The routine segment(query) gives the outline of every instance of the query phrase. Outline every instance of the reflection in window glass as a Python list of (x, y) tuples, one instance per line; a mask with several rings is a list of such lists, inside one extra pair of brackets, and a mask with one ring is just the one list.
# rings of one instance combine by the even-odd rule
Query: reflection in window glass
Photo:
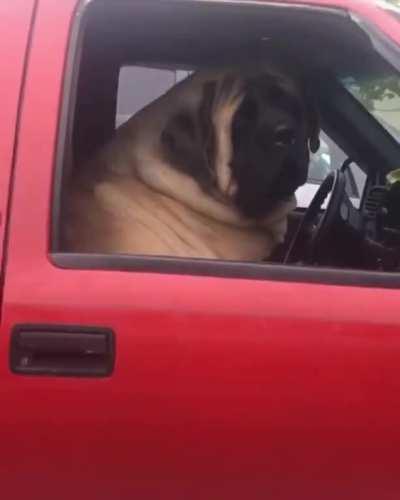
[(346, 88), (374, 117), (400, 144), (400, 76), (394, 72), (393, 74), (376, 77), (357, 79), (350, 77), (343, 78), (342, 82)]

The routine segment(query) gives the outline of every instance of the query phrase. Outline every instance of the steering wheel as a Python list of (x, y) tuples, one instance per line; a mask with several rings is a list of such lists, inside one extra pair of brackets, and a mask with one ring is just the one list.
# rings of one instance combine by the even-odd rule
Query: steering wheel
[[(312, 264), (318, 262), (318, 256), (321, 245), (325, 240), (331, 228), (339, 213), (341, 205), (345, 195), (346, 179), (344, 173), (338, 169), (329, 174), (322, 183), (319, 188), (306, 211), (302, 220), (290, 244), (283, 261), (285, 264), (297, 262)], [(326, 209), (322, 216), (319, 218), (321, 208), (329, 193), (331, 193)]]

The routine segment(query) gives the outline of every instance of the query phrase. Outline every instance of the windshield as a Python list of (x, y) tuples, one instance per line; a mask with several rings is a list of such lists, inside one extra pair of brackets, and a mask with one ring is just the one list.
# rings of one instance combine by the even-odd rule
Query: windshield
[(391, 74), (387, 74), (378, 76), (346, 77), (341, 79), (344, 86), (383, 127), (400, 143), (400, 75), (394, 72)]
[[(379, 63), (376, 60), (373, 64), (365, 65), (362, 72), (349, 72), (340, 75), (339, 80), (352, 95), (391, 135), (400, 144), (400, 77), (399, 66), (397, 63), (393, 65), (388, 62), (392, 59), (385, 57)], [(376, 0), (375, 4), (400, 21), (400, 0)], [(394, 59), (398, 62), (400, 59), (398, 48)]]

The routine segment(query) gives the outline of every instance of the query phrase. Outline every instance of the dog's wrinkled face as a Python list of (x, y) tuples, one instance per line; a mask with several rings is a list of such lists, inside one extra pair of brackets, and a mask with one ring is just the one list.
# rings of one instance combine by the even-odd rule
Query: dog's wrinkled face
[[(203, 94), (201, 104), (196, 116), (182, 112), (172, 117), (162, 134), (161, 140), (171, 164), (193, 177), (207, 194), (218, 190), (234, 204), (245, 217), (257, 219), (263, 218), (280, 202), (290, 198), (298, 187), (306, 182), (310, 151), (315, 152), (319, 146), (319, 129), (317, 113), (313, 104), (303, 89), (290, 78), (274, 72), (265, 71), (253, 76), (236, 80), (231, 75), (219, 82), (206, 82), (203, 86)], [(226, 121), (215, 121), (216, 113)], [(226, 181), (220, 177), (228, 178), (229, 186), (222, 187)]]
[(314, 106), (294, 83), (290, 80), (279, 76), (264, 74), (248, 80), (245, 85), (244, 97), (233, 119), (232, 128), (232, 141), (233, 153), (231, 163), (232, 172), (237, 184), (235, 202), (244, 215), (251, 217), (262, 217), (278, 202), (290, 198), (299, 186), (306, 182), (309, 162), (309, 151), (316, 151), (319, 146), (318, 137), (319, 133), (318, 120)]

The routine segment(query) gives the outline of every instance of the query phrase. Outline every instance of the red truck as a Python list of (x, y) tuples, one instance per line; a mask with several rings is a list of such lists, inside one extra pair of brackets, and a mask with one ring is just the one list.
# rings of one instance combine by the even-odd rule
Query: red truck
[[(400, 495), (400, 268), (385, 261), (385, 254), (363, 260), (343, 231), (340, 263), (328, 258), (298, 266), (278, 259), (273, 263), (252, 264), (139, 256), (71, 254), (63, 251), (58, 224), (63, 201), (62, 193), (66, 172), (111, 136), (117, 123), (202, 62), (220, 58), (246, 45), (258, 50), (274, 40), (283, 41), (316, 70), (327, 149), (313, 159), (316, 174), (307, 183), (313, 197), (327, 171), (341, 167), (334, 158), (353, 160), (354, 170), (347, 176), (350, 195), (335, 208), (360, 235), (376, 240), (382, 233), (378, 208), (388, 172), (400, 167), (400, 12), (387, 4), (354, 0), (306, 0), (297, 2), (61, 0), (13, 0), (0, 3), (1, 116), (0, 125), (0, 173), (1, 336), (0, 486), (3, 499), (209, 499), (398, 499)], [(308, 201), (296, 211), (298, 220), (308, 213)]]

